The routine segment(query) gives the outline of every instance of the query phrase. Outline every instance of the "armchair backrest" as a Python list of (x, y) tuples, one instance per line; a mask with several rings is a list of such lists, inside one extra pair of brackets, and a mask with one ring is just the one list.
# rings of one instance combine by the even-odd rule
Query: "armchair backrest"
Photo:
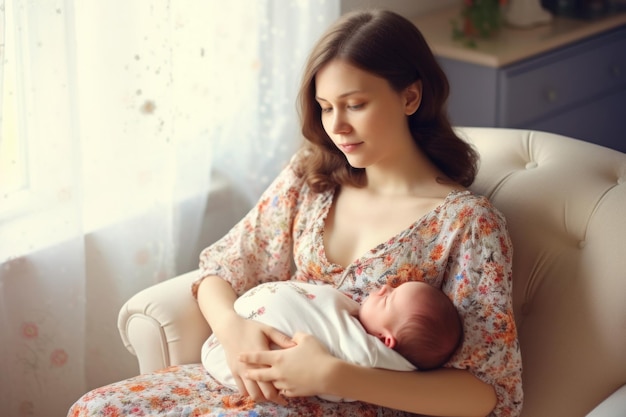
[(523, 357), (525, 402), (523, 416), (580, 416), (589, 411), (626, 382), (626, 154), (592, 144), (553, 134), (533, 131), (485, 128), (458, 128), (459, 133), (475, 146), (481, 155), (479, 174), (472, 189), (489, 197), (506, 216), (514, 248), (514, 306)]

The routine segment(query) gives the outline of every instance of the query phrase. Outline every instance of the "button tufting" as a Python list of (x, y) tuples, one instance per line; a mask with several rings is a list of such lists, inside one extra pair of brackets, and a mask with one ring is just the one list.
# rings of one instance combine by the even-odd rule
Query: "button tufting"
[(531, 161), (527, 163), (525, 167), (527, 169), (533, 169), (538, 167), (538, 163), (534, 161)]
[(620, 185), (624, 184), (626, 181), (624, 178), (620, 177), (617, 180), (617, 184)]
[(583, 249), (586, 245), (586, 241), (585, 240), (581, 240), (580, 242), (579, 240), (578, 247), (579, 249)]

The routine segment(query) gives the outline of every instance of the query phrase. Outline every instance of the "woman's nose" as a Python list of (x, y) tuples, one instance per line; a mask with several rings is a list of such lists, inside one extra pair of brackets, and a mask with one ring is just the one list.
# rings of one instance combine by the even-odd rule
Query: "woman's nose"
[(351, 129), (349, 124), (346, 120), (344, 115), (340, 111), (336, 111), (333, 116), (332, 124), (331, 129), (332, 133), (337, 134), (344, 134), (349, 133)]

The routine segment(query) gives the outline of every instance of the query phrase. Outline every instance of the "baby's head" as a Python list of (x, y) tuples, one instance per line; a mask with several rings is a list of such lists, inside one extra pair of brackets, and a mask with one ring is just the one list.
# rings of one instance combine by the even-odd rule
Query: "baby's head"
[(462, 324), (459, 314), (451, 300), (440, 290), (424, 282), (412, 281), (404, 283), (396, 288), (385, 285), (378, 290), (371, 293), (360, 308), (359, 318), (367, 332), (377, 337), (389, 347), (395, 350), (421, 370), (434, 369), (446, 363), (461, 342), (462, 336)]

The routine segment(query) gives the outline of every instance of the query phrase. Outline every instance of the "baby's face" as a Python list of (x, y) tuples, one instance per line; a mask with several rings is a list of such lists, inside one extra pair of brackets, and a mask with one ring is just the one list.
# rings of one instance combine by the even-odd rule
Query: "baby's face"
[(375, 336), (379, 337), (389, 333), (396, 335), (396, 328), (402, 321), (398, 319), (403, 316), (420, 302), (420, 298), (426, 296), (425, 291), (428, 284), (416, 281), (412, 281), (401, 284), (396, 289), (388, 285), (384, 285), (376, 291), (371, 292), (361, 306), (359, 314), (359, 318), (366, 331)]

